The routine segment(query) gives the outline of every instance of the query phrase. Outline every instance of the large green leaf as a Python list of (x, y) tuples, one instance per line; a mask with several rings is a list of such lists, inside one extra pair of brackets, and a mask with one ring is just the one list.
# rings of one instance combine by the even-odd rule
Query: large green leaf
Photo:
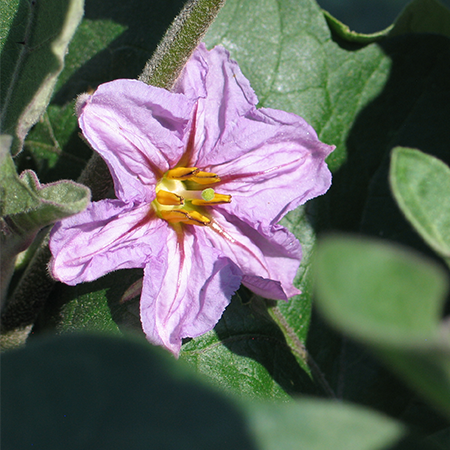
[(431, 449), (435, 447), (411, 440), (405, 427), (389, 418), (360, 407), (330, 401), (307, 399), (282, 403), (248, 401), (218, 392), (188, 368), (139, 340), (86, 335), (74, 335), (35, 342), (27, 348), (7, 353), (2, 360), (2, 386), (9, 386), (2, 391), (2, 446), (6, 449), (20, 450), (32, 447), (49, 449), (117, 449), (200, 450), (204, 449), (281, 450), (299, 448), (322, 450), (332, 448), (336, 450)]
[[(2, 6), (2, 15), (7, 25), (1, 25), (4, 30), (9, 24), (9, 34), (1, 49), (1, 107), (0, 126), (3, 133), (11, 134), (15, 139), (13, 153), (20, 151), (27, 133), (43, 113), (49, 102), (57, 77), (62, 69), (67, 47), (83, 15), (84, 0), (49, 0), (44, 2), (36, 1), (29, 1), (13, 2), (7, 6)], [(16, 6), (15, 19), (11, 22), (12, 10), (12, 5)]]
[(315, 270), (319, 305), (323, 314), (335, 326), (347, 335), (368, 345), (414, 387), (450, 417), (450, 342), (448, 328), (441, 320), (448, 287), (448, 280), (442, 268), (414, 253), (381, 242), (344, 237), (335, 237), (322, 240), (317, 253)]

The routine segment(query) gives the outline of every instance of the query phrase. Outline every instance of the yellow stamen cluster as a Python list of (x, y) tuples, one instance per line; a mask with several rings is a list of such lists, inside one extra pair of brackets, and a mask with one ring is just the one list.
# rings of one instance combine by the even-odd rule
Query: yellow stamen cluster
[(209, 225), (211, 221), (203, 207), (227, 203), (231, 203), (231, 196), (217, 193), (210, 186), (221, 181), (219, 175), (209, 172), (202, 171), (194, 167), (177, 167), (166, 172), (156, 187), (156, 198), (152, 203), (155, 210), (160, 217), (170, 223), (182, 223), (192, 225)]

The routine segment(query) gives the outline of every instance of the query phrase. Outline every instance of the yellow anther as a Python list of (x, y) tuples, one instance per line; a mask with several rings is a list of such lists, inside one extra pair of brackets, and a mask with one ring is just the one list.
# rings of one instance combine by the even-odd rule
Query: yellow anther
[(156, 199), (160, 205), (183, 205), (184, 203), (184, 199), (180, 195), (161, 189), (156, 193)]
[(220, 204), (229, 203), (231, 202), (231, 195), (219, 194), (215, 193), (213, 199), (209, 200), (209, 201), (201, 199), (194, 199), (191, 201), (192, 205), (199, 206), (204, 206)]
[(202, 185), (213, 184), (221, 181), (219, 176), (216, 174), (208, 172), (206, 172), (198, 170), (198, 171), (194, 173), (190, 178), (189, 176), (189, 180), (197, 183)]
[(177, 167), (166, 172), (165, 177), (165, 178), (169, 179), (178, 180), (185, 180), (189, 179), (200, 171), (197, 168), (193, 167)]
[(211, 221), (210, 219), (196, 211), (189, 211), (182, 209), (178, 210), (160, 210), (161, 217), (165, 220), (170, 223), (182, 223), (192, 225), (208, 225)]
[(217, 183), (217, 182), (221, 181), (218, 175), (213, 173), (202, 171), (194, 167), (177, 167), (166, 172), (165, 177), (166, 179), (183, 181), (188, 180), (204, 185)]
[(203, 171), (195, 167), (177, 167), (167, 171), (159, 182), (156, 187), (156, 198), (152, 205), (158, 216), (172, 224), (180, 223), (188, 225), (207, 226), (211, 224), (213, 220), (203, 214), (209, 214), (201, 207), (227, 203), (231, 203), (231, 195), (217, 194), (211, 186), (212, 185), (221, 181), (220, 177), (216, 174), (211, 172)]

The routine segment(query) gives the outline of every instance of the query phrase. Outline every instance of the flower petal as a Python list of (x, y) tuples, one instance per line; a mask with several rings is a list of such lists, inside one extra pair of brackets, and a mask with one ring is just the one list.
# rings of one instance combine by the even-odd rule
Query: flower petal
[[(242, 73), (237, 63), (231, 59), (228, 51), (220, 46), (214, 47), (210, 52), (202, 42), (197, 48), (187, 63), (175, 88), (175, 92), (181, 92), (194, 101), (198, 99), (196, 114), (194, 120), (194, 128), (195, 136), (193, 148), (189, 148), (190, 156), (188, 165), (196, 166), (197, 162), (202, 162), (207, 159), (207, 155), (214, 149), (221, 138), (225, 130), (232, 125), (255, 106), (258, 100), (249, 82)], [(214, 160), (217, 165), (228, 157), (218, 149), (214, 153)]]
[(227, 210), (244, 219), (250, 224), (257, 223), (275, 224), (288, 212), (309, 200), (326, 192), (331, 184), (331, 174), (325, 162), (325, 158), (335, 148), (319, 141), (314, 130), (299, 116), (281, 111), (263, 108), (249, 113), (232, 128), (220, 143), (220, 152), (228, 156), (228, 160), (218, 165), (214, 163), (217, 149), (211, 151), (204, 165), (210, 171), (219, 174), (223, 184), (216, 186), (220, 193), (232, 195), (232, 202), (228, 205)]
[(150, 202), (154, 199), (154, 188), (157, 176), (162, 174), (177, 163), (184, 151), (186, 135), (192, 113), (193, 103), (184, 96), (151, 86), (136, 80), (117, 80), (100, 85), (93, 95), (80, 97), (77, 109), (79, 116), (79, 123), (85, 137), (91, 145), (106, 161), (113, 176), (117, 198), (127, 202), (135, 200)]
[(229, 259), (222, 257), (216, 249), (212, 248), (197, 227), (185, 228), (184, 235), (171, 230), (167, 243), (168, 260), (151, 260), (146, 266), (144, 272), (144, 283), (141, 298), (141, 318), (143, 329), (151, 343), (164, 346), (178, 357), (182, 338), (198, 336), (212, 329), (220, 318), (232, 295), (239, 287), (242, 273)]
[(293, 286), (293, 281), (299, 266), (302, 255), (301, 246), (293, 234), (280, 225), (266, 226), (260, 224), (255, 228), (249, 225), (244, 221), (222, 209), (217, 208), (212, 215), (215, 223), (214, 227), (202, 228), (198, 232), (203, 232), (207, 240), (225, 256), (232, 260), (244, 274), (242, 283), (254, 292), (263, 297), (276, 300), (285, 300), (301, 292)]
[(157, 218), (149, 219), (149, 205), (135, 206), (131, 204), (125, 204), (118, 200), (104, 200), (96, 203), (91, 203), (85, 211), (57, 223), (52, 230), (50, 238), (50, 247), (53, 257), (49, 266), (51, 272), (54, 278), (67, 284), (75, 285), (81, 282), (94, 280), (112, 271), (127, 268), (143, 268), (149, 259), (159, 254), (166, 238), (168, 225), (162, 220)]

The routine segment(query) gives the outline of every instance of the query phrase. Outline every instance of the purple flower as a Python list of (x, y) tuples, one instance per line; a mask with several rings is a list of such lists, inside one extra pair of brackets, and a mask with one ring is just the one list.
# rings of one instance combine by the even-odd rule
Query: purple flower
[(70, 285), (93, 280), (120, 268), (144, 268), (140, 308), (143, 329), (151, 343), (164, 346), (178, 356), (182, 338), (199, 336), (213, 328), (241, 283), (264, 298), (285, 300), (299, 292), (292, 283), (301, 259), (301, 247), (295, 236), (277, 223), (285, 214), (310, 199), (327, 192), (332, 178), (324, 160), (334, 147), (321, 143), (312, 127), (297, 115), (268, 108), (256, 109), (257, 98), (248, 81), (223, 47), (216, 47), (209, 52), (203, 44), (193, 53), (172, 93), (134, 80), (116, 80), (99, 86), (93, 95), (81, 97), (77, 106), (80, 126), (85, 137), (107, 163), (114, 181), (116, 198), (93, 203), (83, 212), (59, 222), (52, 231), (50, 245), (53, 256), (50, 266), (51, 272), (56, 279)]

